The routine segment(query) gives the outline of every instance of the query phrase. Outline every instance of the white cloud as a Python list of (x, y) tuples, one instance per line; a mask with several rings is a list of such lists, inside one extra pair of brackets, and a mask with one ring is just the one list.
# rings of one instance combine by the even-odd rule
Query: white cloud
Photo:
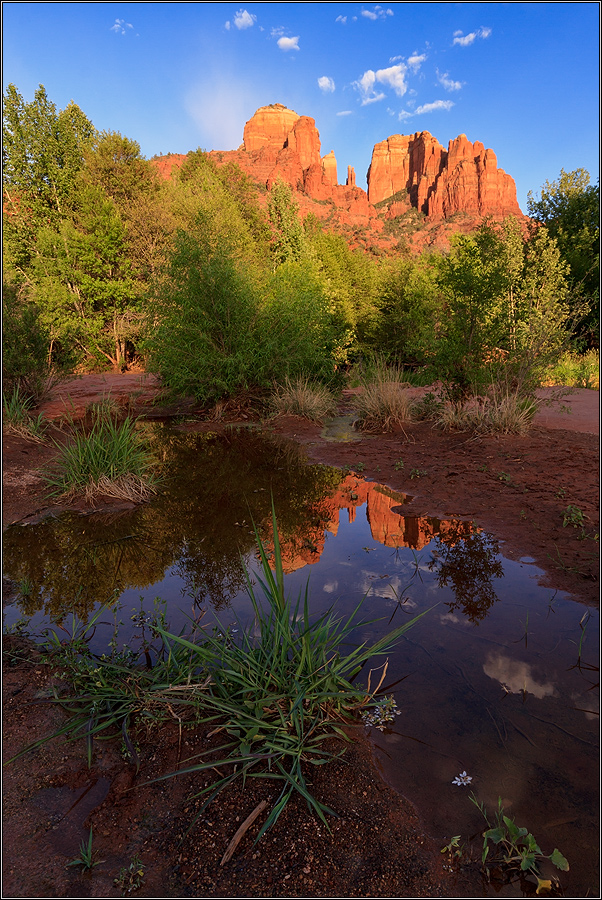
[(470, 45), (478, 38), (484, 39), (489, 37), (492, 33), (492, 29), (488, 27), (480, 27), (477, 31), (464, 35), (461, 30), (454, 32), (454, 36), (453, 45), (457, 45), (465, 47)]
[(283, 36), (278, 39), (277, 43), (280, 49), (284, 51), (295, 50), (299, 50), (298, 42), (299, 40), (299, 36), (289, 37), (285, 37)]
[(237, 29), (243, 30), (253, 26), (256, 21), (256, 16), (250, 13), (245, 9), (240, 9), (234, 16), (234, 24)]
[(336, 113), (337, 116), (345, 116), (352, 115), (352, 111), (350, 110), (344, 110)]
[(388, 16), (394, 16), (393, 12), (390, 8), (385, 9), (379, 5), (373, 6), (373, 10), (368, 10), (362, 9), (361, 14), (364, 17), (374, 21), (378, 19), (384, 19)]
[(449, 111), (455, 104), (451, 101), (438, 100), (431, 103), (424, 104), (416, 108), (414, 115), (422, 114), (442, 110)]
[(413, 56), (409, 57), (407, 61), (414, 74), (417, 72), (423, 62), (427, 59), (427, 55), (420, 55), (414, 54)]
[(376, 92), (375, 86), (377, 82), (392, 87), (395, 93), (401, 97), (406, 93), (407, 89), (405, 78), (407, 71), (407, 67), (402, 62), (385, 69), (380, 69), (375, 72), (372, 70), (367, 70), (359, 80), (352, 84), (359, 92), (362, 98), (362, 105), (366, 105), (372, 103), (382, 100), (386, 95), (382, 92)]
[(325, 93), (330, 93), (335, 91), (335, 84), (333, 79), (327, 76), (321, 76), (318, 80), (318, 85), (321, 90)]
[(386, 69), (377, 70), (375, 79), (381, 83), (390, 85), (398, 96), (403, 96), (407, 90), (407, 85), (405, 81), (405, 76), (407, 72), (407, 68), (403, 63), (399, 63)]
[(110, 30), (116, 33), (122, 35), (126, 34), (126, 29), (133, 29), (133, 24), (127, 23), (122, 19), (116, 18), (115, 22), (113, 26), (111, 26)]
[(408, 118), (412, 117), (413, 113), (403, 110), (398, 115), (399, 122), (400, 121), (402, 121)]
[(440, 84), (444, 87), (444, 89), (450, 92), (460, 90), (462, 87), (462, 82), (456, 81), (449, 79), (448, 72), (441, 74), (438, 69), (436, 71), (438, 80)]
[(338, 15), (334, 22), (339, 22), (342, 24), (346, 24), (347, 20), (347, 16)]
[(229, 21), (226, 21), (225, 25), (225, 29), (230, 31), (231, 25)]

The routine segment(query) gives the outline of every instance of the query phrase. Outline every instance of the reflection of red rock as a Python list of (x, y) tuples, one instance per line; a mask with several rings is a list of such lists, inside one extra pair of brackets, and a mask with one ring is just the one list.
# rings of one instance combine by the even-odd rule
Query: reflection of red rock
[(334, 494), (313, 506), (318, 522), (309, 532), (298, 538), (281, 539), (281, 553), (284, 573), (288, 573), (319, 561), (325, 542), (325, 531), (335, 535), (338, 531), (340, 511), (346, 509), (349, 523), (355, 521), (357, 507), (367, 505), (366, 514), (373, 540), (388, 547), (407, 547), (419, 551), (437, 535), (454, 535), (457, 539), (473, 532), (471, 524), (453, 520), (444, 522), (428, 517), (405, 517), (395, 510), (407, 500), (406, 495), (398, 493), (385, 486), (365, 481), (354, 475), (349, 475), (342, 480)]

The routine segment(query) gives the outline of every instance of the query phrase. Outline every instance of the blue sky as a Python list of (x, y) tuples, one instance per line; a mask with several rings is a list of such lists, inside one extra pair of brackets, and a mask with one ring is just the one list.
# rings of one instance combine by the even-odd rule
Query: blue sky
[(520, 206), (525, 211), (527, 191), (538, 192), (545, 180), (555, 180), (562, 169), (586, 168), (597, 183), (599, 167), (599, 3), (245, 3), (7, 3), (3, 3), (3, 86), (12, 82), (29, 101), (40, 82), (60, 110), (74, 99), (99, 130), (112, 130), (138, 141), (146, 158), (159, 153), (235, 149), (241, 144), (244, 125), (259, 106), (279, 102), (316, 120), (324, 155), (333, 149), (337, 158), (339, 181), (344, 181), (348, 164), (355, 167), (358, 184), (363, 187), (374, 144), (392, 135), (428, 131), (445, 146), (461, 132), (496, 151), (499, 166), (515, 178)]

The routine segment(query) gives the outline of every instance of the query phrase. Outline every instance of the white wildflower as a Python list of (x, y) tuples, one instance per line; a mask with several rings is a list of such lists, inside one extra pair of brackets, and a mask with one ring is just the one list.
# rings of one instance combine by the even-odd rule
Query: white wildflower
[(453, 784), (460, 786), (465, 785), (465, 786), (470, 784), (472, 780), (472, 776), (468, 776), (466, 771), (464, 771), (452, 781), (452, 785)]

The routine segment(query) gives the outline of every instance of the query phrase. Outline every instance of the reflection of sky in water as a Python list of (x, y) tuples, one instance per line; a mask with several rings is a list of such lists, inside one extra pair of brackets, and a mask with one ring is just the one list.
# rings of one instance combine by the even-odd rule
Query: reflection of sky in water
[[(218, 616), (224, 625), (251, 615), (238, 561), (239, 550), (252, 568), (256, 561), (249, 521), (260, 524), (263, 538), (270, 547), (269, 489), (274, 493), (290, 594), (295, 598), (309, 581), (312, 608), (317, 616), (334, 604), (341, 615), (348, 615), (364, 597), (362, 618), (372, 620), (361, 629), (357, 639), (373, 641), (406, 618), (434, 607), (403, 639), (390, 658), (387, 680), (402, 712), (389, 733), (373, 733), (377, 764), (387, 779), (417, 805), (425, 827), (439, 841), (460, 833), (466, 838), (482, 827), (466, 790), (451, 783), (465, 769), (473, 778), (471, 789), (492, 810), (502, 795), (511, 814), (533, 831), (545, 853), (558, 846), (570, 860), (572, 870), (562, 883), (581, 896), (593, 882), (592, 868), (597, 842), (597, 803), (594, 793), (598, 773), (596, 673), (584, 665), (597, 663), (597, 613), (591, 612), (582, 646), (581, 668), (577, 667), (583, 607), (537, 584), (538, 570), (526, 562), (504, 560), (494, 539), (458, 523), (402, 518), (403, 496), (363, 481), (346, 479), (325, 467), (312, 467), (311, 478), (299, 455), (279, 445), (253, 446), (246, 435), (243, 450), (208, 444), (208, 455), (198, 462), (198, 447), (191, 442), (191, 454), (184, 454), (188, 482), (182, 495), (157, 501), (114, 525), (113, 537), (106, 523), (94, 539), (86, 535), (94, 516), (58, 526), (52, 541), (47, 526), (11, 532), (5, 545), (5, 572), (15, 579), (40, 576), (48, 588), (63, 597), (70, 560), (105, 588), (120, 586), (121, 619), (127, 623), (133, 610), (150, 609), (156, 596), (166, 601), (167, 618), (175, 632), (219, 595)], [(18, 607), (6, 610), (6, 625), (17, 620)], [(35, 554), (45, 540), (48, 548), (44, 560)], [(254, 470), (248, 460), (252, 449), (257, 457)], [(228, 452), (240, 454), (228, 463)]]

